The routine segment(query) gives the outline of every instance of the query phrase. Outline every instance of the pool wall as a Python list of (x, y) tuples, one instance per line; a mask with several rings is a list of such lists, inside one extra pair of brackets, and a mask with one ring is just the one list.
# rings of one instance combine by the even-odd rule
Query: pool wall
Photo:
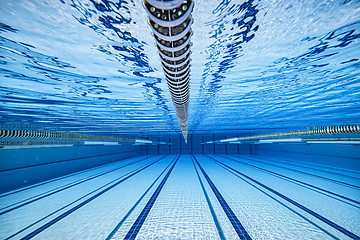
[(259, 148), (257, 150), (259, 156), (275, 157), (279, 157), (296, 159), (302, 162), (308, 162), (342, 168), (360, 171), (360, 145), (334, 144), (317, 144), (295, 143), (290, 144), (260, 144), (255, 147)]
[(140, 146), (126, 144), (117, 146), (84, 146), (62, 147), (27, 148), (19, 149), (0, 149), (0, 182), (5, 183), (0, 185), (0, 192), (4, 192), (23, 187), (54, 178), (123, 159), (141, 155), (195, 154), (225, 154), (256, 155), (272, 159), (283, 159), (290, 158), (299, 161), (331, 166), (334, 167), (355, 170), (360, 170), (360, 145), (322, 144), (290, 143), (282, 144), (278, 143), (258, 144), (201, 144), (207, 141), (217, 140), (228, 137), (236, 137), (232, 135), (224, 135), (204, 134), (192, 135), (190, 134), (186, 145), (181, 135), (165, 135), (151, 136), (147, 138), (157, 141), (164, 142), (171, 144), (144, 145)]
[(23, 148), (21, 149), (0, 149), (0, 183), (0, 192), (5, 192), (14, 189), (27, 186), (39, 182), (69, 174), (75, 172), (105, 164), (123, 159), (145, 154), (145, 150), (144, 146), (136, 146), (125, 144), (127, 145), (103, 146), (84, 146), (62, 147)]
[(230, 138), (240, 136), (236, 134), (232, 134), (218, 133), (216, 134), (189, 134), (187, 144), (186, 144), (182, 135), (161, 134), (156, 136), (148, 136), (148, 139), (161, 142), (167, 142), (171, 145), (147, 145), (145, 150), (146, 154), (150, 155), (165, 154), (231, 154), (252, 154), (252, 150), (250, 144), (201, 144), (208, 141), (218, 140), (225, 138)]

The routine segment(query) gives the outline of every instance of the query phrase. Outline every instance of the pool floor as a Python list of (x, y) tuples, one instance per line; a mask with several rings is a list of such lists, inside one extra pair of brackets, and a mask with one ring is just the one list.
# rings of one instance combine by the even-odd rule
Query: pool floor
[(0, 239), (172, 239), (357, 239), (360, 234), (360, 201), (359, 186), (360, 172), (317, 164), (305, 163), (298, 159), (280, 158), (249, 155), (146, 155), (115, 162), (72, 174), (6, 193), (0, 194)]

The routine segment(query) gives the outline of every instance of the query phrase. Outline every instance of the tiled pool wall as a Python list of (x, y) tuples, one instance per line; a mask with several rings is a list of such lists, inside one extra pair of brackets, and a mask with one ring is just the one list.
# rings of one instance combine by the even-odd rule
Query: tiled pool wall
[(147, 137), (151, 140), (170, 143), (170, 145), (163, 144), (157, 145), (145, 145), (145, 154), (149, 155), (178, 154), (236, 154), (263, 155), (279, 157), (287, 157), (300, 160), (301, 161), (329, 165), (336, 167), (360, 170), (360, 145), (336, 144), (318, 144), (296, 143), (277, 143), (255, 144), (201, 144), (210, 141), (228, 138), (238, 137), (240, 135), (234, 134), (189, 134), (187, 145), (181, 135), (161, 135)]
[(123, 159), (145, 154), (144, 146), (136, 146), (125, 144), (124, 145), (104, 146), (84, 146), (62, 147), (49, 147), (33, 148), (11, 149), (0, 149), (0, 193), (14, 189), (27, 186), (33, 184), (53, 178), (105, 164)]
[(256, 147), (254, 148), (249, 144), (202, 144), (202, 143), (210, 141), (228, 138), (238, 137), (238, 134), (233, 134), (217, 133), (215, 134), (189, 134), (187, 144), (186, 144), (182, 135), (176, 134), (160, 134), (146, 137), (149, 139), (154, 140), (152, 141), (171, 143), (169, 144), (151, 145), (146, 145), (145, 148), (146, 154), (152, 155), (161, 154), (252, 154), (256, 153)]
[(195, 135), (190, 134), (186, 145), (181, 135), (161, 135), (147, 137), (156, 141), (171, 143), (172, 144), (146, 145), (139, 146), (127, 144), (112, 146), (85, 146), (63, 147), (55, 147), (20, 149), (4, 149), (0, 150), (0, 183), (0, 192), (4, 192), (68, 174), (105, 164), (140, 155), (196, 154), (226, 154), (255, 155), (269, 157), (283, 157), (302, 162), (308, 162), (336, 167), (356, 170), (360, 170), (359, 158), (360, 154), (360, 145), (312, 144), (303, 144), (299, 143), (283, 144), (202, 144), (203, 142), (221, 139), (227, 137), (237, 137), (232, 135), (199, 134)]

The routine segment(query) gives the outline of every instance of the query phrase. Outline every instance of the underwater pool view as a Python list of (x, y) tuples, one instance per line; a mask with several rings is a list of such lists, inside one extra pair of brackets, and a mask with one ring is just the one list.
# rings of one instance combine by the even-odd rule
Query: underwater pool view
[[(168, 86), (164, 60), (153, 34), (150, 13), (158, 11), (149, 7), (148, 14), (141, 0), (0, 0), (0, 239), (255, 239), (360, 239), (360, 1), (354, 0), (278, 0), (194, 0), (191, 29), (190, 75), (187, 138), (185, 142), (179, 123), (179, 109), (173, 103), (174, 92)], [(190, 1), (171, 0), (163, 4), (179, 2), (185, 12)], [(152, 4), (157, 0), (146, 0)]]
[(2, 226), (0, 233), (1, 239), (103, 239), (133, 239), (132, 234), (139, 239), (335, 239), (353, 239), (359, 232), (359, 172), (338, 168), (330, 168), (323, 165), (305, 164), (284, 159), (253, 156), (225, 155), (161, 155), (138, 157), (113, 163), (1, 195), (0, 199), (2, 207), (0, 213)]

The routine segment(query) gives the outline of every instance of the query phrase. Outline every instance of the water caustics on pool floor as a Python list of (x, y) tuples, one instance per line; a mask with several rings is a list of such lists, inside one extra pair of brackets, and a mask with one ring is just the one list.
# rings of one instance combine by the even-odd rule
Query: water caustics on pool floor
[(135, 157), (79, 172), (63, 177), (9, 192), (0, 195), (0, 222), (3, 227), (0, 231), (0, 239), (68, 239), (165, 239), (261, 239), (358, 239), (360, 234), (360, 211), (359, 186), (360, 172), (312, 164), (305, 164), (295, 160), (248, 155), (152, 155)]

